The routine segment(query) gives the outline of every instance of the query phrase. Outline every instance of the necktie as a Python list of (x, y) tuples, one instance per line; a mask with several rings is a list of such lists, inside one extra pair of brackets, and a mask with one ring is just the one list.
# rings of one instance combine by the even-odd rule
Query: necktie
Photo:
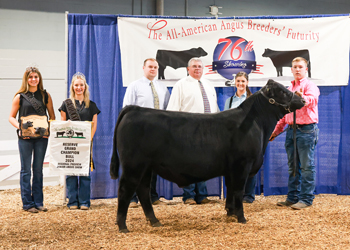
[(201, 82), (199, 81), (198, 80), (202, 94), (204, 107), (204, 113), (211, 113), (209, 101), (204, 88)]
[(155, 109), (159, 109), (160, 108), (159, 105), (159, 98), (153, 83), (151, 80), (150, 84), (152, 89), (154, 100), (154, 107)]

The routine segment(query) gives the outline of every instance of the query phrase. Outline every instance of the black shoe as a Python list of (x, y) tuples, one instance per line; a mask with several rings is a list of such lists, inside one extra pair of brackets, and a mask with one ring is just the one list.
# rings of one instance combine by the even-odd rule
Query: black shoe
[(253, 203), (253, 200), (245, 199), (244, 198), (242, 202), (245, 203)]

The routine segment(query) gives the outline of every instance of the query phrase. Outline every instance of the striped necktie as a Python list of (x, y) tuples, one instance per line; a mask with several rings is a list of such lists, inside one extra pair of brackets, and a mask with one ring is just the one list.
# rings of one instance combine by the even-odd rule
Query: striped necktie
[(202, 94), (204, 107), (204, 113), (211, 113), (209, 101), (204, 88), (200, 80), (199, 82), (198, 80)]
[(159, 98), (153, 83), (152, 80), (150, 83), (154, 99), (154, 107), (155, 109), (159, 109), (160, 108), (159, 105)]

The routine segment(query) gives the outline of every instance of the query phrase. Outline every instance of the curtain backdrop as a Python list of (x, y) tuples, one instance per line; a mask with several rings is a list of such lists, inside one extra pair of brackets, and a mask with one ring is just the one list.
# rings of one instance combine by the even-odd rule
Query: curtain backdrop
[[(98, 117), (98, 125), (93, 144), (93, 157), (96, 168), (91, 174), (91, 195), (92, 199), (117, 197), (118, 180), (110, 180), (109, 167), (112, 151), (114, 127), (121, 108), (126, 88), (123, 87), (122, 80), (120, 52), (117, 21), (118, 15), (68, 14), (68, 79), (72, 78), (73, 74), (79, 71), (85, 74), (91, 92), (90, 99), (95, 101), (101, 112)], [(350, 194), (350, 171), (349, 167), (350, 139), (350, 87), (320, 87), (319, 110), (319, 126), (320, 132), (318, 144), (315, 152), (317, 172), (316, 193)], [(259, 172), (256, 190), (256, 194), (273, 195), (281, 195), (287, 193), (288, 172), (287, 157), (284, 146), (285, 134), (281, 134), (273, 142), (269, 143), (265, 155), (263, 167)], [(167, 199), (182, 195), (182, 190), (176, 185), (158, 177), (157, 188), (159, 194)], [(225, 100), (234, 94), (234, 89), (230, 87), (216, 88), (220, 111), (224, 108)], [(207, 182), (209, 195), (221, 196), (221, 178), (215, 178)], [(298, 18), (306, 16), (269, 16), (268, 18)], [(235, 17), (236, 19), (251, 18), (266, 18), (268, 17)], [(251, 88), (252, 92), (256, 92), (260, 88)], [(149, 16), (131, 16), (140, 18), (151, 17)], [(68, 92), (70, 85), (70, 80), (68, 80)], [(140, 78), (143, 73), (140, 67)], [(179, 18), (192, 18), (190, 17), (175, 17)]]

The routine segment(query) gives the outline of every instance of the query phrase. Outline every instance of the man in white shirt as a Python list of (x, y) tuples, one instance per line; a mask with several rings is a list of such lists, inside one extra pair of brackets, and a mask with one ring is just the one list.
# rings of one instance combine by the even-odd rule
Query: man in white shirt
[[(202, 77), (203, 73), (203, 64), (200, 58), (193, 58), (188, 62), (188, 66), (187, 68), (189, 76), (186, 77), (180, 80), (174, 85), (167, 109), (173, 111), (181, 111), (195, 113), (214, 113), (218, 111), (216, 92), (213, 86)], [(199, 183), (192, 184), (184, 188), (183, 200), (185, 204), (193, 205), (194, 204), (203, 204), (213, 202), (207, 199), (208, 194), (206, 184), (206, 182), (197, 182)]]
[[(143, 72), (144, 70), (144, 76), (140, 79), (133, 82), (128, 86), (124, 98), (123, 103), (123, 107), (130, 105), (136, 105), (142, 107), (152, 108), (159, 109), (166, 109), (170, 96), (170, 94), (166, 86), (162, 83), (156, 80), (156, 78), (158, 71), (158, 63), (154, 58), (149, 58), (144, 61)], [(166, 205), (167, 203), (160, 201), (158, 195), (156, 191), (156, 187), (157, 175), (152, 171), (151, 186), (151, 200), (153, 205)], [(129, 207), (132, 208), (137, 207), (138, 199), (135, 192), (133, 196)]]

